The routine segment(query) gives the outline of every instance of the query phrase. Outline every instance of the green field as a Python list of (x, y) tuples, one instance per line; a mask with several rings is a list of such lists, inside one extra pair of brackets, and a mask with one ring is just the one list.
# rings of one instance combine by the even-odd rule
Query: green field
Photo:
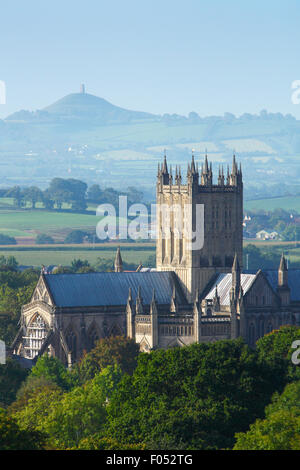
[(34, 239), (38, 233), (43, 233), (47, 234), (58, 240), (63, 240), (68, 232), (75, 229), (90, 230), (94, 230), (101, 217), (89, 214), (82, 214), (41, 210), (2, 210), (0, 212), (0, 233), (11, 236), (16, 237)]
[[(92, 266), (97, 262), (97, 258), (108, 259), (114, 260), (118, 243), (106, 243), (99, 245), (63, 245), (31, 246), (14, 246), (0, 247), (0, 256), (14, 256), (20, 265), (33, 266), (40, 267), (42, 264), (47, 265), (70, 265), (74, 259), (88, 260)], [(266, 252), (270, 251), (277, 254), (279, 259), (282, 252), (284, 252), (290, 262), (300, 264), (300, 243), (291, 242), (265, 241), (244, 241), (244, 247), (251, 243)], [(130, 244), (121, 244), (121, 249), (123, 261), (138, 266), (140, 262), (146, 266), (149, 256), (155, 255), (155, 243), (132, 243)]]
[[(87, 249), (79, 247), (67, 247), (64, 249), (55, 249), (54, 247), (50, 249), (38, 249), (34, 250), (26, 249), (21, 250), (7, 249), (0, 248), (0, 256), (2, 255), (6, 257), (10, 256), (14, 256), (20, 265), (40, 267), (42, 265), (70, 265), (74, 259), (88, 260), (91, 265), (96, 263), (98, 257), (105, 259), (110, 259), (114, 260), (116, 254), (117, 244), (116, 246), (110, 247), (104, 246), (103, 248)], [(155, 246), (141, 246), (137, 245), (129, 248), (123, 246), (121, 249), (123, 262), (136, 264), (138, 266), (140, 262), (145, 263), (149, 256), (155, 254)]]
[(268, 198), (248, 201), (244, 201), (244, 209), (249, 210), (264, 210), (271, 211), (280, 208), (286, 210), (294, 210), (300, 213), (300, 196), (290, 196), (288, 197)]

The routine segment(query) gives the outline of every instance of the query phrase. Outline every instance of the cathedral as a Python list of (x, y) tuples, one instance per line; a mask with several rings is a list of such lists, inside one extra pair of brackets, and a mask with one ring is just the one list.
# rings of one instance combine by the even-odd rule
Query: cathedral
[[(231, 170), (227, 167), (227, 175), (220, 166), (217, 181), (213, 181), (212, 165), (208, 163), (207, 155), (200, 171), (194, 160), (188, 165), (186, 183), (182, 181), (181, 168), (177, 166), (174, 176), (165, 156), (163, 162), (158, 168), (156, 188), (157, 206), (156, 269), (138, 267), (136, 272), (124, 271), (120, 247), (116, 253), (115, 272), (105, 272), (74, 274), (41, 274), (30, 303), (22, 307), (20, 329), (12, 345), (13, 354), (32, 360), (45, 353), (59, 358), (70, 367), (101, 338), (113, 335), (124, 335), (134, 339), (145, 352), (161, 348), (181, 347), (196, 342), (207, 342), (242, 337), (253, 348), (257, 339), (283, 325), (300, 325), (300, 270), (288, 270), (284, 254), (277, 270), (243, 271), (243, 190), (242, 171), (234, 156)], [(190, 227), (195, 235), (200, 230), (202, 244), (194, 246), (186, 237), (186, 226)], [(180, 224), (174, 207), (181, 209), (190, 208)], [(199, 225), (196, 218), (199, 213), (203, 216)]]

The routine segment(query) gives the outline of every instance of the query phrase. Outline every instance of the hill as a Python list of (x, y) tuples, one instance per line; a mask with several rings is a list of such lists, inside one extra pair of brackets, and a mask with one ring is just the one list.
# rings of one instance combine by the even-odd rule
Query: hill
[(148, 113), (128, 110), (114, 105), (102, 98), (86, 93), (72, 93), (60, 99), (54, 103), (40, 110), (34, 112), (24, 111), (17, 112), (7, 117), (5, 121), (41, 121), (85, 120), (105, 124), (117, 122), (126, 122), (144, 119), (153, 119), (155, 116)]
[(175, 114), (154, 115), (146, 112), (128, 110), (117, 106), (102, 98), (86, 93), (71, 93), (43, 109), (32, 112), (23, 110), (9, 116), (0, 123), (0, 188), (16, 185), (46, 187), (52, 178), (58, 176), (65, 178), (71, 177), (83, 180), (90, 184), (99, 184), (104, 187), (126, 188), (133, 185), (147, 191), (147, 199), (154, 197), (154, 187), (157, 165), (166, 149), (170, 163), (179, 164), (186, 168), (193, 149), (197, 161), (201, 164), (206, 148), (216, 176), (219, 165), (231, 164), (234, 149), (243, 167), (246, 199), (263, 199), (270, 196), (282, 196), (299, 194), (300, 176), (300, 122), (291, 115), (263, 111), (257, 115), (243, 114), (240, 118), (226, 112), (223, 116), (200, 117), (195, 111), (186, 116)]

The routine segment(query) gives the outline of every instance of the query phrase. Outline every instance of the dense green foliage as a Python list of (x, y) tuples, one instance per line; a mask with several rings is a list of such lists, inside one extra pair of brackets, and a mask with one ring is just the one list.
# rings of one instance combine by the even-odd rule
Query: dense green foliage
[(43, 378), (55, 384), (63, 390), (67, 390), (71, 388), (71, 381), (69, 373), (60, 360), (54, 357), (48, 357), (47, 355), (43, 355), (45, 356), (39, 357), (35, 365), (31, 370), (30, 378), (36, 377)]
[(28, 303), (32, 295), (39, 276), (39, 272), (33, 269), (29, 269), (22, 272), (16, 271), (8, 265), (2, 265), (2, 270), (0, 266), (0, 339), (4, 340), (7, 345), (11, 344), (17, 332), (19, 319), (22, 305)]
[[(128, 449), (175, 450), (216, 449), (299, 449), (300, 414), (299, 410), (300, 384), (298, 367), (291, 362), (292, 342), (300, 337), (300, 329), (295, 327), (283, 327), (259, 339), (256, 350), (252, 350), (240, 339), (198, 344), (180, 348), (140, 353), (134, 341), (123, 337), (111, 337), (98, 341), (94, 349), (84, 355), (83, 359), (71, 370), (67, 370), (58, 359), (45, 356), (39, 359), (26, 379), (18, 376), (11, 368), (11, 382), (16, 374), (15, 391), (7, 410), (20, 432), (33, 433), (44, 436), (44, 447), (50, 449), (105, 449), (109, 450)], [(0, 385), (5, 390), (4, 380)], [(16, 395), (17, 382), (20, 387)]]
[[(29, 206), (33, 209), (37, 209), (37, 203), (40, 203), (39, 206), (49, 210), (55, 209), (60, 210), (67, 206), (70, 210), (77, 211), (86, 211), (88, 203), (97, 204), (104, 204), (108, 203), (113, 204), (117, 209), (119, 202), (119, 196), (123, 195), (127, 196), (129, 204), (141, 202), (144, 194), (131, 186), (125, 191), (120, 192), (112, 188), (107, 188), (101, 189), (99, 185), (95, 184), (88, 188), (87, 184), (80, 180), (72, 178), (66, 179), (56, 177), (52, 179), (48, 188), (43, 191), (36, 186), (32, 186), (22, 189), (18, 186), (11, 187), (5, 192), (4, 197), (13, 198), (14, 205), (18, 209)], [(3, 244), (8, 244), (3, 237)]]
[(234, 430), (245, 430), (255, 418), (262, 415), (265, 406), (268, 402), (274, 389), (264, 364), (259, 361), (255, 352), (251, 351), (241, 340), (235, 341), (222, 341), (212, 344), (196, 344), (183, 348), (157, 351), (140, 356), (137, 367), (132, 377), (124, 376), (108, 407), (108, 419), (107, 432), (109, 436), (122, 442), (137, 443), (143, 441), (153, 449), (172, 448), (201, 449), (214, 449), (231, 447), (234, 442)]
[(269, 367), (275, 371), (274, 380), (277, 382), (276, 387), (277, 390), (282, 390), (285, 385), (290, 382), (296, 380), (300, 380), (300, 369), (292, 363), (291, 357), (295, 349), (292, 349), (293, 342), (300, 339), (300, 328), (289, 326), (282, 326), (279, 330), (275, 330), (261, 338), (257, 342), (257, 350), (259, 357), (267, 363)]
[(38, 234), (35, 240), (35, 243), (38, 244), (52, 244), (54, 243), (54, 239), (50, 236), (46, 234)]
[(0, 245), (16, 245), (16, 243), (17, 243), (15, 238), (10, 236), (6, 235), (0, 233)]
[(44, 439), (41, 433), (36, 431), (22, 430), (20, 428), (16, 422), (12, 417), (8, 416), (4, 410), (0, 408), (0, 450), (38, 450), (44, 448)]
[(93, 379), (79, 387), (75, 387), (65, 393), (58, 387), (46, 387), (39, 389), (29, 398), (25, 407), (16, 411), (12, 409), (14, 418), (22, 429), (33, 429), (41, 432), (48, 436), (47, 442), (49, 447), (63, 449), (77, 447), (82, 439), (86, 438), (100, 432), (103, 428), (106, 417), (106, 403), (116, 387), (121, 377), (121, 370), (116, 366), (114, 367), (110, 366), (95, 375)]
[(117, 365), (123, 373), (132, 374), (136, 367), (139, 353), (139, 347), (134, 340), (120, 336), (119, 336), (100, 339), (92, 350), (84, 355), (80, 362), (76, 364), (72, 372), (73, 381), (79, 384), (81, 384), (92, 378), (100, 371), (109, 366), (113, 366)]
[(6, 408), (9, 405), (16, 399), (16, 394), (22, 383), (25, 379), (27, 377), (28, 371), (21, 368), (17, 362), (7, 357), (6, 364), (0, 364), (0, 407)]
[(245, 433), (240, 433), (236, 435), (237, 440), (234, 449), (237, 450), (300, 450), (300, 380), (288, 385), (287, 385), (282, 395), (275, 394), (271, 404), (266, 409), (266, 415), (265, 419), (260, 419), (250, 426), (250, 430)]

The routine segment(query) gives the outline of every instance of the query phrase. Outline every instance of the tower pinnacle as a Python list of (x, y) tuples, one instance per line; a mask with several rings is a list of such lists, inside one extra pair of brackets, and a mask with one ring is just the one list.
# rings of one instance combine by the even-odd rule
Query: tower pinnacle
[(123, 263), (120, 250), (120, 247), (118, 247), (115, 259), (114, 266), (115, 268), (115, 272), (122, 272), (123, 270)]

